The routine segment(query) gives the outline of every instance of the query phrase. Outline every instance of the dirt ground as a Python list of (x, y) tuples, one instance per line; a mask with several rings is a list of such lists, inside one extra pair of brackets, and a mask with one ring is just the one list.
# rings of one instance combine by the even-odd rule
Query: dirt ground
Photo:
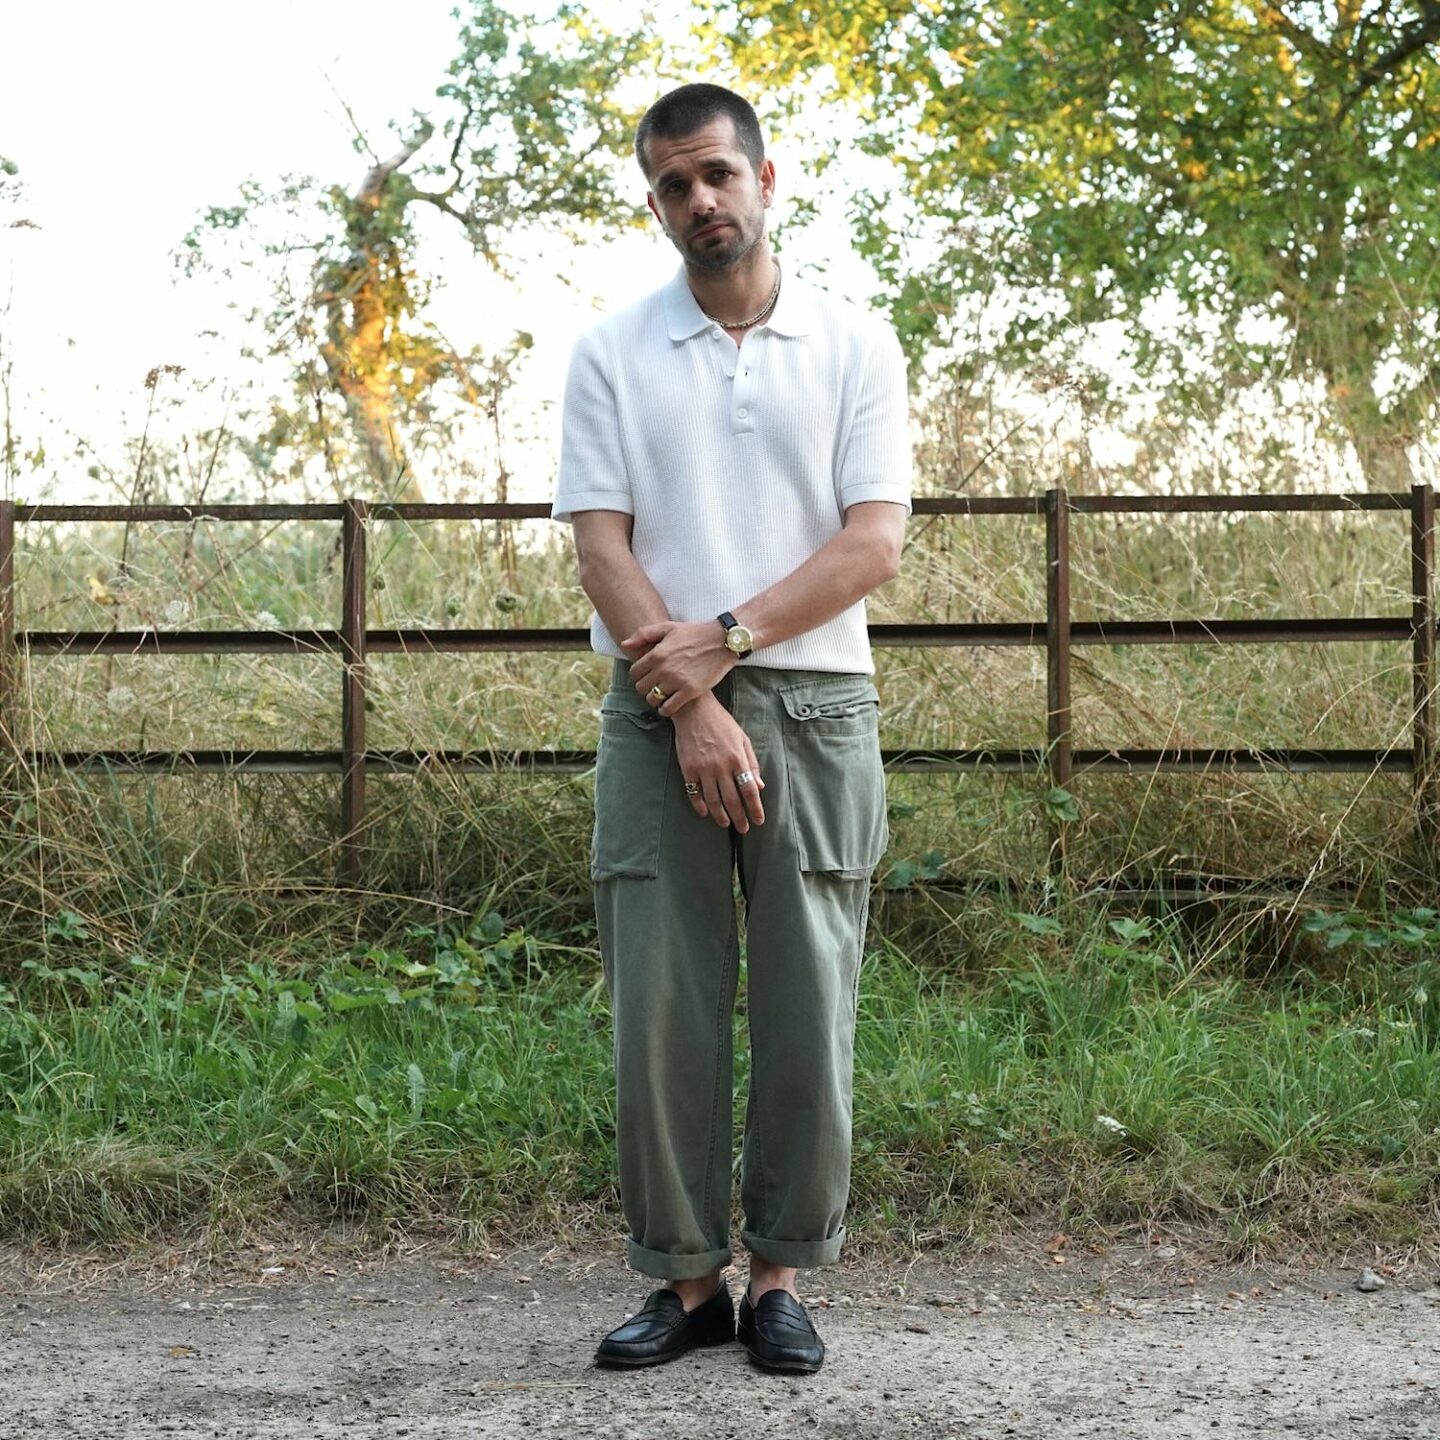
[[(1152, 1235), (1081, 1251), (1048, 1236), (1016, 1237), (959, 1263), (849, 1264), (801, 1275), (801, 1289), (829, 1349), (824, 1369), (814, 1377), (777, 1377), (754, 1370), (738, 1345), (692, 1354), (663, 1367), (624, 1373), (592, 1368), (594, 1341), (638, 1306), (654, 1281), (627, 1272), (614, 1252), (527, 1249), (468, 1260), (419, 1242), (378, 1257), (301, 1242), (261, 1243), (218, 1264), (160, 1251), (143, 1261), (0, 1251), (0, 1436), (22, 1440), (150, 1440), (154, 1437), (621, 1437), (731, 1440), (760, 1435), (926, 1440), (1272, 1436), (1399, 1440), (1440, 1438), (1440, 1288), (1433, 1265), (1372, 1256), (1347, 1266), (1223, 1267), (1181, 1240)], [(1373, 1293), (1356, 1288), (1365, 1262), (1387, 1280)]]

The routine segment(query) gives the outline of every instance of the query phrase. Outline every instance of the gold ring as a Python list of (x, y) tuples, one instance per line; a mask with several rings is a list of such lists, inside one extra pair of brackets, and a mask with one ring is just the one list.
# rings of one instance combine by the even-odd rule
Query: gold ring
[(668, 697), (666, 693), (658, 684), (651, 687), (648, 693), (648, 696), (662, 702)]

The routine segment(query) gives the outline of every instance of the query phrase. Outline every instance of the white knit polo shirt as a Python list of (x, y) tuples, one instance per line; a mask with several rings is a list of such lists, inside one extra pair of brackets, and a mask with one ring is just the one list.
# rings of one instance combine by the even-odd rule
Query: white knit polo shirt
[[(682, 268), (665, 287), (598, 323), (576, 343), (564, 397), (562, 447), (552, 518), (567, 521), (577, 512), (604, 508), (633, 515), (631, 550), (676, 621), (713, 620), (786, 576), (842, 529), (844, 508), (859, 501), (890, 501), (910, 509), (911, 453), (905, 364), (898, 340), (888, 322), (786, 274), (773, 314), (738, 346), (700, 312)], [(756, 650), (741, 664), (872, 674), (864, 599), (804, 634)], [(591, 646), (601, 654), (628, 659), (596, 613), (591, 615)]]

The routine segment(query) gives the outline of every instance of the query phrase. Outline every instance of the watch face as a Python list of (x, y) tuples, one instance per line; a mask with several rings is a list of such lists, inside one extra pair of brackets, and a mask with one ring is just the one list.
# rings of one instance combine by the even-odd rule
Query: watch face
[(727, 631), (726, 644), (735, 654), (743, 654), (751, 648), (752, 638), (751, 632), (745, 627), (737, 624)]

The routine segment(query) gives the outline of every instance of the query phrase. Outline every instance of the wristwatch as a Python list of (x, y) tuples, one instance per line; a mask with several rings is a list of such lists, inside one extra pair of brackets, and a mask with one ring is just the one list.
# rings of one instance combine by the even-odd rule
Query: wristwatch
[(739, 623), (731, 613), (727, 611), (721, 613), (717, 618), (725, 633), (724, 643), (729, 650), (739, 658), (751, 653), (753, 648), (753, 634), (747, 627)]

